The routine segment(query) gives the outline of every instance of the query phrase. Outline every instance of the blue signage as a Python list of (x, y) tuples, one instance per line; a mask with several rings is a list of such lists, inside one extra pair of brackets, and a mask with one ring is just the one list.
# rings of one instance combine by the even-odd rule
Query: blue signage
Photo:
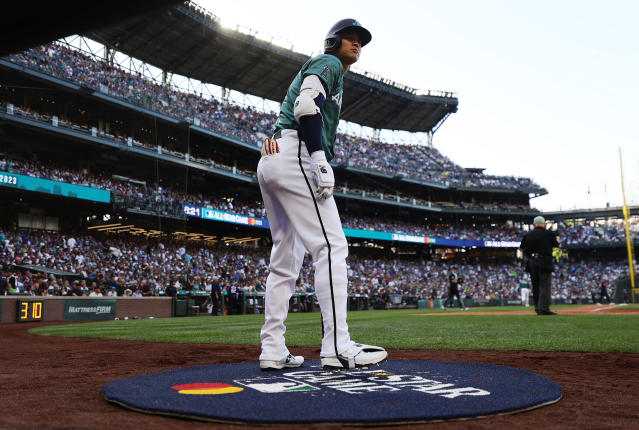
[(207, 208), (188, 205), (182, 205), (182, 210), (185, 215), (205, 219), (232, 223), (264, 228), (270, 228), (268, 221), (266, 218), (253, 217), (245, 215), (226, 212)]
[[(519, 247), (520, 242), (514, 241), (495, 241), (473, 240), (458, 240), (398, 233), (344, 228), (345, 237), (390, 241), (419, 243), (443, 246), (458, 247), (484, 247), (515, 248)], [(183, 205), (182, 208), (184, 214), (192, 217), (264, 228), (270, 228), (269, 224), (267, 219), (232, 213), (200, 207), (187, 205)]]
[(105, 203), (111, 203), (110, 191), (86, 186), (77, 185), (46, 179), (0, 171), (0, 186), (44, 193)]

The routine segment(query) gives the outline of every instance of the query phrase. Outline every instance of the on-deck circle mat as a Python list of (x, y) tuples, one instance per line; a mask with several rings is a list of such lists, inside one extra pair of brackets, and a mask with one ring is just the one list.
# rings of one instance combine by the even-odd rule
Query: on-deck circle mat
[(393, 360), (368, 369), (327, 373), (323, 371), (319, 361), (309, 361), (299, 368), (267, 372), (260, 371), (258, 362), (236, 364), (195, 366), (160, 372), (113, 381), (103, 386), (104, 397), (111, 402), (141, 412), (220, 422), (251, 423), (386, 423), (419, 422), (460, 419), (515, 412), (544, 406), (558, 401), (562, 395), (562, 388), (551, 380), (535, 373), (517, 368), (479, 363), (408, 360)]

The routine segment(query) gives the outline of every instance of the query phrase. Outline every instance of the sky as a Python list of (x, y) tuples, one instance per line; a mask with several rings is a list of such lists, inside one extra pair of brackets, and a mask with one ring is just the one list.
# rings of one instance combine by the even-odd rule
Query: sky
[(198, 4), (219, 17), (223, 25), (234, 28), (238, 25), (256, 30), (259, 37), (278, 42), (306, 54), (320, 53), (327, 30), (341, 18), (355, 18), (373, 34), (372, 42), (363, 49), (356, 67), (417, 89), (455, 91), (459, 100), (458, 112), (451, 115), (434, 135), (433, 143), (438, 150), (463, 167), (482, 167), (486, 174), (528, 176), (549, 191), (548, 195), (531, 199), (531, 205), (543, 211), (612, 207), (622, 205), (619, 147), (622, 153), (627, 204), (639, 205), (639, 24), (639, 2), (632, 0), (538, 0), (534, 2), (511, 0), (419, 0), (321, 2), (236, 0), (198, 0)]

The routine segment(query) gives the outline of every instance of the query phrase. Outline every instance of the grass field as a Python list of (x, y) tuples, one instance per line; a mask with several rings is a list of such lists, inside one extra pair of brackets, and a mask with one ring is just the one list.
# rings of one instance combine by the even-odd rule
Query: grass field
[[(459, 312), (444, 316), (420, 316), (415, 313), (441, 313), (441, 310), (410, 310), (349, 312), (349, 322), (352, 338), (359, 342), (380, 345), (387, 348), (428, 349), (466, 349), (605, 352), (628, 352), (639, 353), (639, 315), (562, 315), (547, 317), (532, 315), (470, 315)], [(38, 327), (29, 331), (34, 334), (49, 336), (81, 337), (177, 343), (218, 343), (259, 345), (259, 332), (263, 319), (263, 315), (240, 315), (221, 317), (195, 317), (125, 320)], [(289, 314), (286, 337), (288, 346), (320, 346), (321, 333), (319, 313)], [(523, 310), (524, 307), (497, 307), (479, 309), (485, 311)], [(629, 305), (638, 309), (639, 305)], [(553, 308), (561, 310), (561, 305)]]

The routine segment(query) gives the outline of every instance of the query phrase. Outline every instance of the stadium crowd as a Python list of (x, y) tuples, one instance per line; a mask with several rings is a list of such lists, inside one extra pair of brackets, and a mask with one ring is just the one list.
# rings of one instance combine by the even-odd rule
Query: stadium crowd
[[(260, 201), (251, 201), (238, 195), (222, 194), (215, 196), (198, 193), (188, 193), (169, 187), (114, 179), (106, 173), (93, 174), (86, 169), (76, 170), (57, 167), (48, 162), (29, 160), (13, 155), (0, 157), (0, 170), (36, 177), (109, 190), (114, 193), (114, 202), (122, 207), (173, 216), (182, 215), (182, 204), (209, 208), (256, 217), (266, 217), (266, 212)], [(523, 231), (515, 227), (483, 225), (469, 226), (458, 224), (438, 223), (418, 224), (382, 217), (348, 215), (348, 210), (341, 213), (343, 227), (364, 230), (370, 230), (462, 240), (484, 240), (517, 241), (521, 239)], [(625, 241), (625, 228), (622, 220), (616, 219), (603, 223), (591, 221), (585, 221), (569, 225), (561, 222), (558, 226), (561, 242), (565, 245), (589, 245), (621, 243)], [(630, 228), (634, 238), (639, 238), (639, 217), (630, 217)]]
[[(137, 73), (130, 73), (106, 62), (58, 43), (46, 45), (6, 57), (9, 61), (85, 86), (163, 114), (191, 122), (204, 128), (257, 145), (261, 144), (263, 136), (270, 135), (274, 129), (276, 115), (198, 95), (180, 91), (167, 84), (156, 83)], [(531, 179), (509, 176), (495, 176), (466, 171), (433, 148), (417, 145), (397, 145), (378, 142), (368, 138), (340, 134), (337, 139), (335, 163), (438, 183), (458, 187), (542, 190)]]
[[(95, 237), (34, 231), (14, 231), (0, 230), (0, 264), (4, 269), (4, 279), (14, 278), (8, 293), (25, 293), (35, 295), (121, 295), (144, 296), (169, 294), (166, 289), (210, 291), (212, 283), (217, 283), (223, 290), (235, 287), (246, 292), (263, 291), (268, 271), (269, 249), (212, 245), (189, 241), (180, 241), (170, 237), (150, 239), (124, 234), (109, 236), (101, 240)], [(525, 276), (521, 265), (512, 263), (461, 262), (456, 260), (426, 261), (350, 256), (348, 260), (349, 293), (371, 296), (389, 295), (414, 297), (419, 299), (442, 298), (447, 294), (448, 275), (453, 265), (458, 266), (463, 280), (463, 296), (475, 299), (518, 298), (518, 281)], [(553, 297), (571, 300), (590, 297), (592, 292), (599, 289), (601, 282), (613, 283), (625, 270), (623, 261), (605, 263), (598, 261), (558, 261), (552, 293)], [(35, 272), (17, 272), (15, 265), (36, 265), (76, 274), (78, 279), (71, 280)], [(297, 292), (313, 292), (313, 271), (310, 259), (306, 257), (297, 286)]]

